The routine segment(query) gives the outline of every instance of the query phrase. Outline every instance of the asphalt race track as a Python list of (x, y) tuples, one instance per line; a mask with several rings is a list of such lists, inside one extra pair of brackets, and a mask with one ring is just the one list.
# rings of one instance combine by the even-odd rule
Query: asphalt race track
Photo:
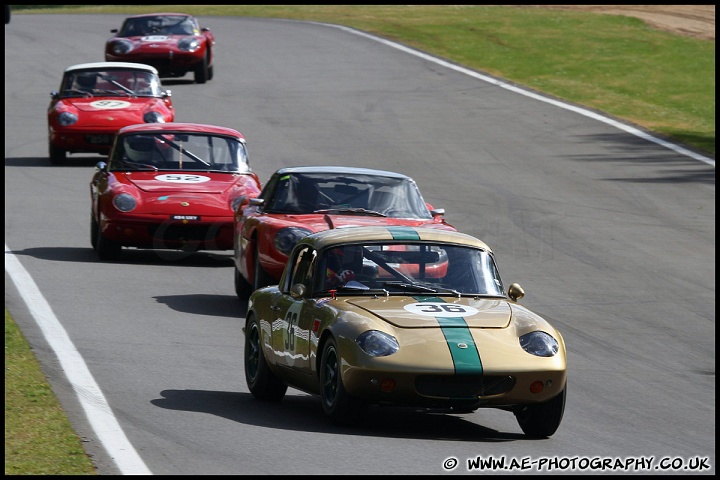
[[(526, 440), (511, 413), (491, 410), (452, 416), (378, 409), (363, 428), (343, 429), (329, 425), (317, 399), (291, 389), (281, 404), (262, 404), (250, 396), (243, 376), (243, 324), (246, 307), (234, 294), (231, 252), (163, 253), (127, 251), (120, 263), (100, 263), (90, 245), (89, 181), (99, 156), (71, 156), (66, 167), (49, 165), (45, 109), (66, 65), (102, 60), (104, 42), (124, 15), (15, 15), (5, 29), (5, 245), (30, 276), (91, 373), (118, 424), (148, 470), (157, 475), (465, 474), (516, 473), (715, 474), (715, 166), (589, 116), (523, 94), (362, 35), (327, 25), (289, 21), (201, 16), (201, 23), (214, 31), (218, 45), (214, 79), (203, 85), (193, 84), (192, 76), (163, 82), (172, 90), (178, 121), (212, 123), (236, 128), (247, 135), (251, 165), (263, 182), (279, 167), (294, 165), (349, 165), (394, 170), (413, 176), (428, 202), (446, 210), (449, 223), (484, 240), (496, 251), (504, 283), (519, 282), (527, 292), (521, 303), (547, 318), (563, 332), (569, 355), (569, 390), (564, 420), (557, 433), (547, 440)], [(6, 250), (5, 302), (26, 336), (101, 474), (126, 473), (86, 418), (81, 402), (96, 398), (67, 379), (56, 356), (26, 304), (9, 274)], [(467, 463), (478, 458), (523, 462), (533, 469), (484, 470)]]

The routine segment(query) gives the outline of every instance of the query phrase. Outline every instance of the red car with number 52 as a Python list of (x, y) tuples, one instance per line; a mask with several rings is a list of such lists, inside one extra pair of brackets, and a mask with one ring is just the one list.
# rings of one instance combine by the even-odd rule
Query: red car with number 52
[(113, 260), (119, 257), (123, 247), (160, 250), (167, 249), (191, 252), (199, 250), (229, 250), (233, 248), (233, 201), (239, 197), (255, 197), (260, 193), (261, 185), (257, 175), (250, 169), (244, 135), (236, 130), (219, 126), (190, 123), (169, 123), (165, 124), (142, 124), (125, 127), (118, 132), (107, 162), (98, 163), (90, 185), (91, 201), (91, 243), (101, 260)]

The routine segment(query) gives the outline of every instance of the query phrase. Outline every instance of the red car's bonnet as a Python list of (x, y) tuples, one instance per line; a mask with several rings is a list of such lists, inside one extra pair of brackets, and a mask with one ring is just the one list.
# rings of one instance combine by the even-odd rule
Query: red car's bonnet
[(194, 35), (185, 34), (180, 35), (156, 35), (142, 36), (126, 37), (126, 39), (131, 41), (142, 48), (149, 48), (156, 49), (161, 47), (170, 48), (175, 47), (180, 39)]
[(241, 180), (242, 176), (224, 173), (220, 174), (205, 172), (164, 172), (144, 171), (142, 172), (129, 172), (116, 175), (119, 181), (131, 183), (142, 191), (150, 193), (170, 193), (174, 192), (218, 194), (224, 193)]
[[(81, 98), (63, 99), (63, 102), (73, 106), (79, 110), (85, 112), (110, 113), (117, 110), (131, 111), (145, 109), (161, 100), (157, 99), (149, 99), (145, 97), (134, 98), (128, 97), (105, 97), (101, 98)], [(118, 107), (109, 108), (114, 103)], [(97, 102), (101, 102), (101, 106), (97, 106)]]
[(287, 221), (288, 225), (295, 224), (296, 226), (310, 229), (315, 232), (325, 230), (332, 228), (340, 228), (352, 226), (426, 226), (442, 228), (444, 226), (451, 231), (453, 228), (444, 224), (432, 220), (392, 218), (372, 216), (356, 215), (338, 215), (334, 214), (330, 215), (325, 214), (309, 215), (305, 214), (301, 215), (290, 215), (275, 215), (275, 219)]

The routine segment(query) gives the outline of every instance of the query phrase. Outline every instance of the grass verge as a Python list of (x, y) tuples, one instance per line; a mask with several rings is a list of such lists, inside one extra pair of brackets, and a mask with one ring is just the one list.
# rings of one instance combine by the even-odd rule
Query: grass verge
[(42, 372), (39, 364), (25, 339), (6, 308), (5, 313), (5, 475), (91, 475), (96, 473), (93, 463), (84, 450), (81, 440), (75, 433), (60, 404)]
[[(657, 135), (705, 154), (715, 155), (715, 41), (692, 38), (654, 29), (638, 18), (625, 16), (516, 6), (444, 5), (228, 5), (182, 5), (182, 11), (199, 17), (203, 25), (212, 28), (212, 16), (235, 16), (295, 19), (345, 25), (390, 39), (460, 64), (594, 110), (600, 111), (653, 132)], [(130, 14), (166, 10), (165, 6), (121, 6), (101, 5), (53, 8), (17, 7), (17, 13)]]

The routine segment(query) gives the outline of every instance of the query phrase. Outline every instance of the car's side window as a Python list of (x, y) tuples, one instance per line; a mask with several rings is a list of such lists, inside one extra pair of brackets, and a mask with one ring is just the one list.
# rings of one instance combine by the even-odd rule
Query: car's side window
[(266, 206), (268, 211), (292, 211), (292, 204), (295, 202), (291, 194), (292, 175), (284, 175), (284, 176), (276, 178), (273, 190), (270, 191), (270, 197), (265, 200), (269, 203)]
[(312, 271), (317, 254), (316, 250), (309, 246), (307, 246), (298, 252), (295, 261), (288, 284), (290, 286), (300, 283), (304, 285), (308, 290), (312, 288)]

